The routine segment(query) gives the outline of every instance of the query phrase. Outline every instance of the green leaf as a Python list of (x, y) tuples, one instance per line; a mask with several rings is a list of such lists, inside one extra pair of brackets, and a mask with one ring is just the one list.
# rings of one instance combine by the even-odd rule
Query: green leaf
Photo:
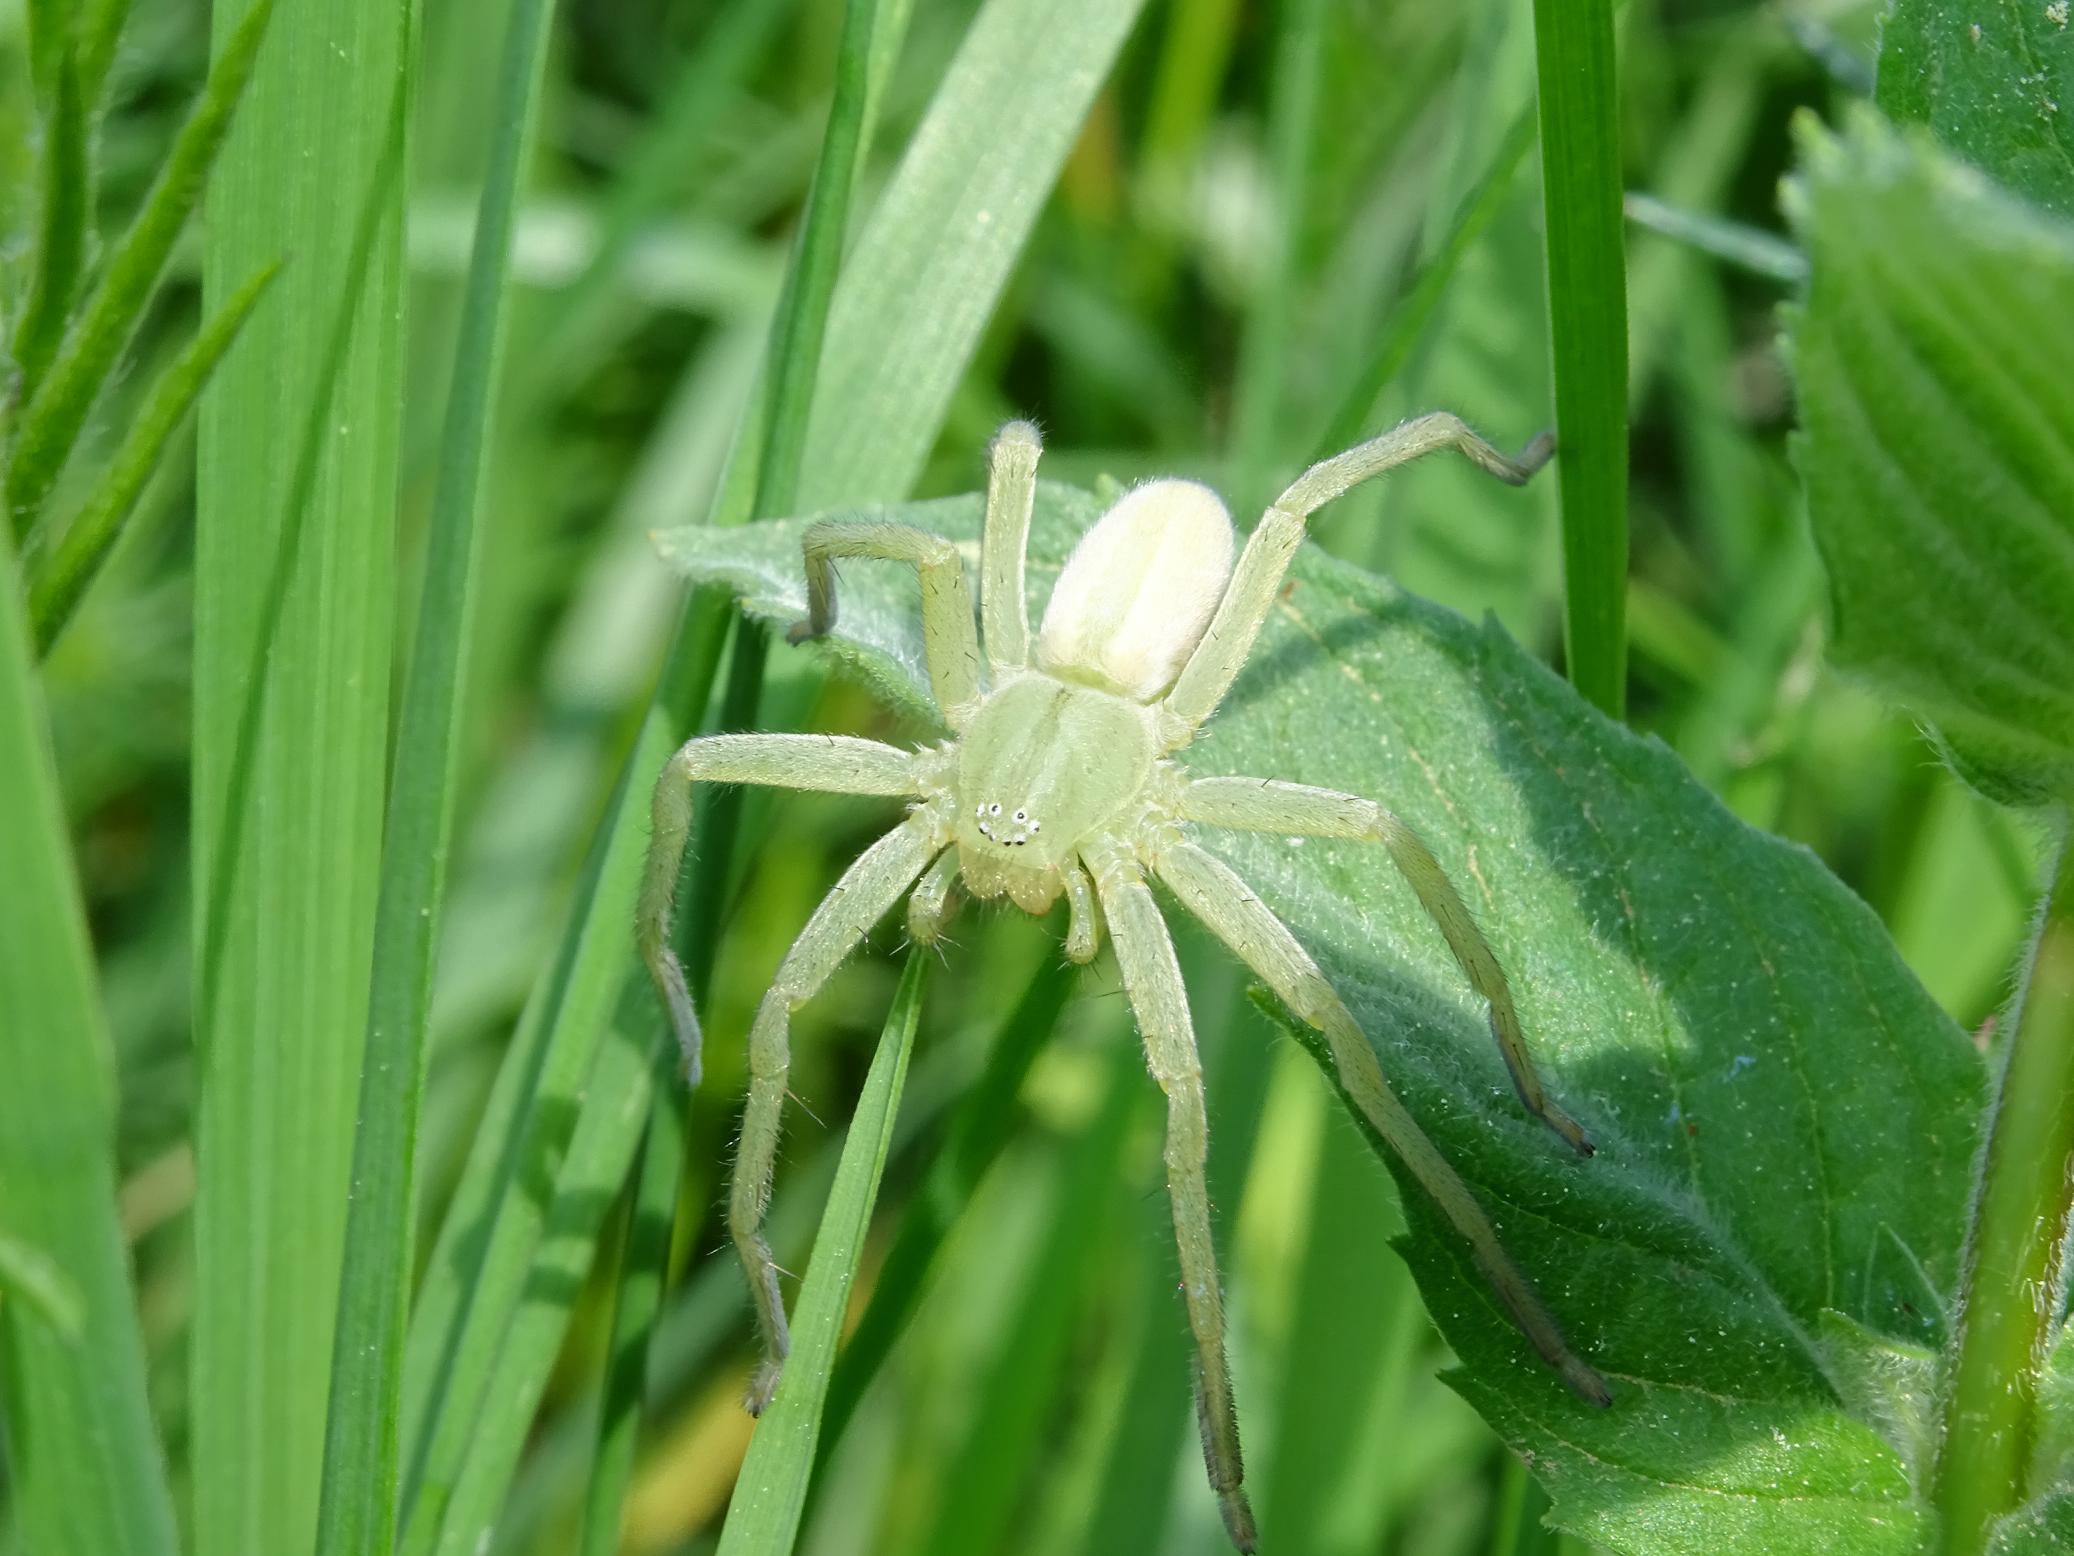
[[(11, 540), (0, 531), (0, 824), (0, 1072), (0, 1246), (0, 1282), (14, 1293), (0, 1305), (0, 1418), (7, 1430), (10, 1516), (22, 1549), (59, 1556), (171, 1556), (177, 1548), (173, 1508), (145, 1391), (145, 1353), (116, 1200), (114, 1063), (31, 649)], [(71, 1334), (62, 1321), (67, 1293), (76, 1309)]]
[[(1467, 1178), (1576, 1346), (1613, 1381), (1615, 1405), (1602, 1413), (1573, 1398), (1534, 1358), (1423, 1199), (1408, 1191), (1409, 1255), (1431, 1308), (1464, 1366), (1456, 1385), (1539, 1469), (1561, 1524), (1616, 1552), (1910, 1552), (1922, 1521), (1902, 1455), (1836, 1391), (1819, 1334), (1827, 1310), (1875, 1334), (1918, 1342), (1921, 1330), (1865, 1272), (1897, 1240), (1941, 1293), (1955, 1280), (1983, 1083), (1979, 1056), (1907, 973), (1873, 916), (1808, 854), (1751, 830), (1724, 810), (1659, 746), (1614, 726), (1494, 628), (1480, 629), (1308, 548), (1297, 556), (1291, 590), (1207, 740), (1181, 757), (1198, 771), (1264, 774), (1378, 796), (1421, 830), (1467, 895), (1513, 980), (1530, 1041), (1556, 1096), (1598, 1136), (1599, 1156), (1579, 1163), (1520, 1112), (1461, 975), (1377, 849), (1213, 832), (1203, 838), (1283, 915), (1341, 989), (1419, 1121)], [(848, 570), (837, 633), (817, 650), (907, 712), (927, 720), (912, 579), (861, 565)], [(696, 581), (727, 584), (758, 617), (791, 621), (803, 610), (799, 521), (660, 536), (664, 557)], [(1042, 484), (1030, 555), (1035, 605), (1099, 505), (1089, 493)], [(974, 554), (981, 502), (966, 497), (867, 512), (949, 533)]]
[(38, 653), (47, 653), (115, 544), (171, 440), (281, 268), (278, 262), (265, 266), (230, 297), (150, 389), (99, 484), (59, 538), (46, 561), (31, 573), (31, 617)]
[(373, 948), (371, 983), (332, 1361), (317, 1556), (345, 1556), (393, 1548), (398, 1513), (399, 1403), (410, 1292), (402, 1273), (413, 1268), (417, 1136), (426, 1074), (434, 953), (438, 946), (461, 761), (460, 741), (482, 541), (482, 490), (510, 303), (509, 271), (515, 219), (537, 116), (554, 7), (546, 0), (518, 0), (509, 13), (494, 110), (497, 127), (482, 193), (443, 432), (416, 631), (399, 714)]
[(720, 1543), (721, 1556), (784, 1556), (792, 1550), (809, 1486), (829, 1379), (886, 1159), (918, 1021), (930, 956), (925, 948), (911, 952), (870, 1069), (849, 1124), (844, 1149), (792, 1317), (792, 1350), (776, 1397), (759, 1422), (740, 1474)]
[(1989, 1556), (2061, 1556), (2074, 1547), (2074, 1491), (2060, 1491), (2044, 1497), (2002, 1520), (1995, 1529), (1988, 1550)]
[(1626, 700), (1627, 486), (1627, 298), (1613, 0), (1535, 0), (1535, 14), (1546, 246), (1564, 555), (1566, 664), (1572, 681), (1600, 708), (1618, 718)]
[[(198, 427), (194, 651), (195, 1300), (189, 1348), (195, 1556), (310, 1551), (315, 1533), (331, 1351), (367, 1002), (388, 759), (403, 320), (402, 212), (410, 97), (408, 6), (293, 5), (285, 8), (216, 173), (204, 253), (204, 296), (213, 309), (264, 265), (293, 257), (202, 397)], [(215, 20), (222, 49), (249, 48), (256, 21), (219, 2)]]
[(2074, 41), (2068, 5), (2049, 0), (1895, 0), (1883, 21), (1875, 91), (1877, 105), (1895, 120), (1927, 125), (1946, 146), (2019, 194), (2062, 216), (2074, 217)]
[(2074, 358), (2074, 229), (2042, 218), (1914, 138), (1898, 137), (1862, 114), (1841, 139), (1803, 125), (1804, 168), (1790, 188), (1788, 207), (1812, 261), (1811, 291), (1791, 320), (1792, 350), (1804, 426), (1797, 447), (1815, 534), (1831, 577), (1835, 659), (1861, 671), (1934, 726), (1962, 774), (1996, 798), (2021, 801), (2074, 793), (2074, 401), (2065, 392), (2065, 364)]
[(5, 492), (17, 535), (28, 534), (75, 445), (93, 402), (126, 347), (156, 288), (173, 246), (198, 200), (253, 70), (274, 8), (274, 0), (257, 0), (226, 40), (196, 105), (180, 131), (135, 220), (109, 254), (99, 285), (71, 328), (48, 376), (22, 412), (19, 434), (6, 475)]

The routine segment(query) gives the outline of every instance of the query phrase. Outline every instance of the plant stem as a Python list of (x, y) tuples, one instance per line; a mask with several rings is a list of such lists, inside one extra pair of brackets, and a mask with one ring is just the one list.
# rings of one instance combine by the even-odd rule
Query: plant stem
[(1535, 0), (1535, 15), (1549, 300), (1558, 438), (1564, 560), (1566, 670), (1573, 685), (1605, 712), (1621, 718), (1625, 702), (1625, 602), (1627, 551), (1627, 338), (1621, 167), (1614, 23), (1612, 0)]
[(2018, 994), (1974, 1208), (1957, 1326), (1947, 1367), (1941, 1442), (1931, 1497), (1942, 1519), (1940, 1551), (1947, 1556), (1976, 1556), (1986, 1548), (1994, 1520), (2024, 1501), (2038, 1410), (2038, 1380), (2054, 1334), (2074, 1190), (2074, 857), (2064, 823), (2052, 880), (2040, 918), (2027, 979)]

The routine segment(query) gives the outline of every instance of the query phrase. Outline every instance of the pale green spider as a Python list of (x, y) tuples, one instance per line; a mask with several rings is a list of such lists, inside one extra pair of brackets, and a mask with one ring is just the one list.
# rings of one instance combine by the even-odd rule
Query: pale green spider
[(673, 897), (690, 829), (693, 782), (746, 783), (907, 799), (907, 818), (853, 863), (785, 955), (749, 1033), (750, 1082), (728, 1212), (755, 1305), (765, 1349), (745, 1402), (759, 1413), (776, 1389), (789, 1341), (777, 1269), (761, 1232), (786, 1092), (789, 1018), (905, 892), (912, 939), (935, 942), (952, 914), (954, 885), (1042, 914), (1063, 894), (1069, 903), (1068, 957), (1090, 962), (1105, 920), (1153, 1074), (1168, 1098), (1167, 1170), (1186, 1306), (1195, 1343), (1197, 1407), (1208, 1471), (1234, 1544), (1253, 1551), (1205, 1180), (1206, 1126), (1200, 1069), (1179, 965), (1147, 877), (1157, 877), (1299, 1016), (1322, 1032), (1346, 1090), (1456, 1228), (1520, 1329), (1575, 1392), (1600, 1405), (1611, 1398), (1602, 1377), (1573, 1353), (1468, 1188), (1386, 1084), (1373, 1049), (1308, 953), (1228, 866), (1190, 840), (1196, 826), (1368, 840), (1383, 844), (1488, 1005), (1490, 1026), (1524, 1105), (1581, 1155), (1593, 1151), (1584, 1129), (1549, 1098), (1529, 1058), (1504, 974), (1465, 905), (1426, 846), (1385, 807), (1353, 795), (1249, 777), (1192, 778), (1177, 758), (1209, 718), (1246, 662), (1313, 511), (1364, 479), (1432, 451), (1454, 449), (1511, 484), (1524, 483), (1553, 449), (1543, 437), (1510, 461), (1449, 414), (1427, 415), (1311, 468), (1270, 506), (1233, 567), (1233, 525), (1215, 493), (1190, 481), (1160, 480), (1129, 490), (1081, 540), (1059, 576), (1032, 648), (1023, 577), (1040, 441), (1030, 423), (1010, 422), (992, 442), (981, 556), (986, 672), (963, 565), (953, 542), (908, 525), (830, 519), (804, 535), (809, 614), (792, 639), (825, 634), (836, 620), (834, 560), (871, 557), (917, 568), (930, 689), (953, 738), (914, 752), (859, 738), (796, 734), (715, 735), (687, 741), (659, 778), (638, 922), (640, 950), (666, 999), (690, 1079), (698, 1079), (700, 1028), (669, 936)]

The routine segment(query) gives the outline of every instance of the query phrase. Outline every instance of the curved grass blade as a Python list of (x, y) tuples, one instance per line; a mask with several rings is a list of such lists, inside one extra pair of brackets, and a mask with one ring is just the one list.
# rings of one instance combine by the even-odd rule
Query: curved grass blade
[(23, 1304), (62, 1339), (77, 1344), (83, 1339), (84, 1316), (83, 1299), (77, 1287), (49, 1256), (35, 1246), (0, 1233), (0, 1300), (12, 1300)]
[(332, 1368), (317, 1544), (318, 1556), (348, 1556), (393, 1545), (397, 1511), (399, 1399), (410, 1291), (400, 1273), (411, 1269), (416, 1152), (426, 1064), (429, 1007), (457, 792), (457, 758), (481, 545), (481, 490), (509, 308), (508, 273), (518, 198), (537, 115), (554, 7), (548, 0), (519, 0), (509, 16), (495, 111), (498, 126), (485, 179), (448, 403), (417, 628), (400, 714), (388, 816)]
[(1534, 0), (1544, 200), (1564, 556), (1566, 666), (1571, 680), (1598, 708), (1618, 718), (1626, 705), (1625, 603), (1627, 582), (1627, 338), (1622, 175), (1612, 0)]
[(926, 985), (929, 952), (912, 949), (854, 1114), (792, 1320), (792, 1351), (778, 1393), (756, 1428), (720, 1540), (720, 1556), (786, 1556), (793, 1548), (807, 1496), (836, 1348), (884, 1167)]
[(114, 1556), (171, 1556), (177, 1547), (172, 1502), (146, 1396), (144, 1349), (116, 1203), (114, 1067), (27, 629), (10, 539), (0, 533), (0, 753), (0, 956), (0, 1125), (0, 1242), (37, 1249), (56, 1270), (44, 1290), (74, 1289), (83, 1308), (79, 1334), (69, 1336), (28, 1301), (0, 1301), (0, 1416), (7, 1425), (11, 1513), (22, 1550)]
[(87, 106), (83, 98), (77, 56), (67, 47), (57, 61), (54, 94), (44, 128), (42, 211), (34, 271), (11, 345), (18, 381), (12, 392), (19, 403), (32, 400), (63, 334), (83, 266), (89, 225), (91, 184)]
[(114, 545), (170, 441), (282, 267), (278, 261), (265, 267), (233, 294), (152, 387), (97, 489), (63, 532), (47, 560), (34, 570), (30, 585), (30, 612), (37, 653), (47, 655)]
[(201, 193), (253, 71), (276, 1), (258, 0), (229, 38), (209, 75), (200, 100), (181, 129), (134, 222), (110, 254), (99, 285), (74, 324), (38, 393), (26, 403), (6, 480), (6, 498), (18, 536), (28, 534), (73, 449), (94, 400), (124, 350), (157, 287), (167, 259)]

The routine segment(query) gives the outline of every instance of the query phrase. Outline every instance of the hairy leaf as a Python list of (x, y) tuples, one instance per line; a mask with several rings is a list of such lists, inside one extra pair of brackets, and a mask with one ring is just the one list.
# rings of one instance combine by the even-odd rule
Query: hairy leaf
[(1840, 140), (1809, 128), (1803, 168), (1787, 203), (1812, 261), (1812, 289), (1792, 320), (1793, 353), (1804, 427), (1797, 449), (1815, 532), (1832, 580), (1835, 658), (1865, 672), (1936, 728), (1961, 771), (1998, 798), (2021, 800), (2074, 793), (2074, 400), (2066, 393), (2066, 365), (2074, 356), (2074, 228), (2046, 220), (1918, 141), (1899, 138), (1866, 115)]
[[(1613, 1381), (1615, 1405), (1602, 1413), (1571, 1397), (1535, 1359), (1429, 1208), (1410, 1191), (1408, 1257), (1463, 1367), (1456, 1384), (1532, 1463), (1556, 1497), (1556, 1520), (1615, 1552), (1910, 1551), (1921, 1520), (1902, 1448), (1854, 1411), (1824, 1342), (1829, 1313), (1871, 1336), (1922, 1344), (1916, 1289), (1891, 1274), (1897, 1259), (1937, 1294), (1953, 1286), (1983, 1082), (1978, 1056), (1910, 976), (1870, 912), (1807, 854), (1731, 817), (1662, 747), (1610, 723), (1494, 627), (1481, 628), (1307, 548), (1246, 674), (1186, 764), (1346, 788), (1385, 800), (1423, 833), (1461, 886), (1513, 977), (1530, 1040), (1558, 1098), (1594, 1130), (1601, 1153), (1581, 1163), (1520, 1112), (1461, 975), (1380, 850), (1349, 844), (1206, 832), (1205, 840), (1283, 914), (1346, 995), (1416, 1117), (1465, 1174), (1578, 1348)], [(851, 566), (835, 635), (818, 650), (926, 722), (914, 581), (892, 569)], [(734, 531), (676, 530), (658, 538), (666, 558), (695, 579), (731, 585), (752, 614), (787, 623), (803, 613), (798, 520)], [(1067, 549), (1097, 514), (1097, 498), (1045, 483), (1032, 536), (1032, 601), (1041, 605)], [(980, 501), (971, 496), (875, 512), (953, 535), (974, 559)]]
[(1895, 120), (1926, 124), (1943, 143), (2014, 190), (2061, 215), (2074, 216), (2074, 36), (2068, 4), (2042, 0), (1896, 0), (1883, 25), (1876, 88), (1877, 104)]

